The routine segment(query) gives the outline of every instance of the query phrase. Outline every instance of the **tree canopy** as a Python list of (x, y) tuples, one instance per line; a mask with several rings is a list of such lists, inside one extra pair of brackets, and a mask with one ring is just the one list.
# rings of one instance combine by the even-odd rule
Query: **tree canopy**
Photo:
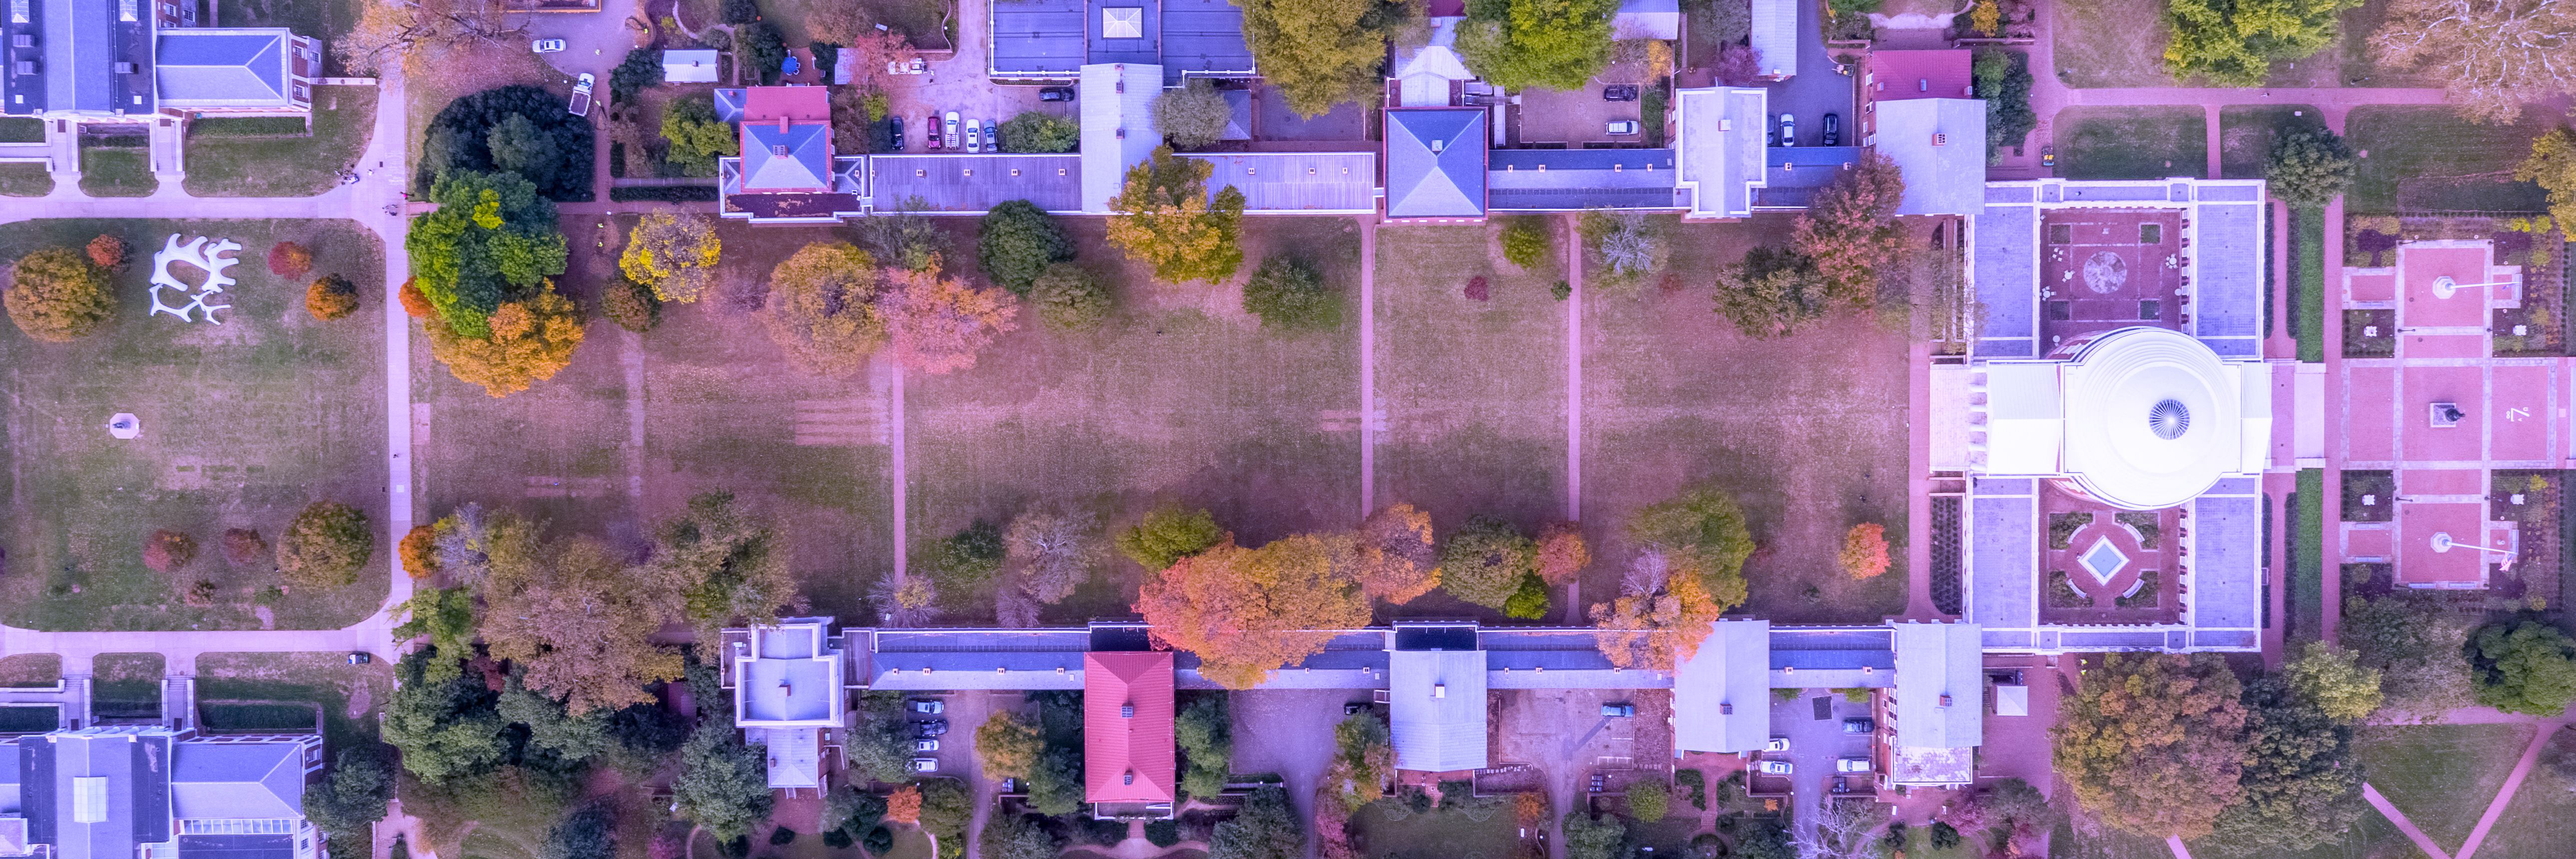
[(1410, 504), (1399, 502), (1370, 513), (1357, 529), (1356, 577), (1361, 587), (1372, 596), (1394, 604), (1404, 604), (1429, 592), (1441, 583), (1442, 571), (1429, 515)]
[(668, 302), (697, 302), (713, 281), (722, 250), (722, 242), (715, 234), (712, 220), (699, 215), (677, 215), (663, 210), (645, 213), (632, 230), (619, 260), (620, 270), (630, 281), (650, 288), (659, 299)]
[(713, 492), (692, 497), (686, 513), (663, 522), (655, 533), (653, 554), (646, 564), (647, 576), (666, 581), (681, 592), (685, 617), (706, 641), (714, 641), (721, 627), (743, 623), (773, 623), (779, 609), (795, 601), (795, 582), (788, 567), (787, 542), (768, 521), (738, 508), (731, 493)]
[(2479, 703), (2508, 712), (2550, 716), (2561, 714), (2576, 700), (2576, 642), (2546, 623), (2528, 620), (2512, 624), (2496, 624), (2480, 629), (2470, 642), (2470, 656), (2477, 683), (2476, 694)]
[(369, 0), (361, 5), (356, 25), (334, 43), (334, 53), (353, 69), (374, 72), (393, 62), (416, 73), (442, 67), (455, 49), (496, 42), (508, 43), (525, 30), (526, 15), (514, 15), (503, 0)]
[(713, 722), (701, 725), (682, 749), (680, 773), (671, 786), (679, 815), (704, 827), (721, 842), (746, 836), (752, 826), (768, 817), (775, 801), (766, 781), (764, 756), (760, 750), (742, 744), (733, 726)]
[(1714, 487), (1694, 487), (1674, 497), (1638, 510), (1627, 525), (1630, 540), (1668, 556), (1674, 570), (1691, 570), (1699, 576), (1705, 592), (1721, 611), (1743, 604), (1748, 595), (1741, 568), (1756, 548), (1742, 509), (1733, 497)]
[(1044, 740), (1037, 727), (1008, 711), (996, 710), (975, 730), (975, 752), (986, 776), (993, 778), (1026, 778), (1036, 765), (1045, 748)]
[(1094, 330), (1103, 325), (1115, 311), (1115, 298), (1101, 277), (1080, 265), (1068, 261), (1048, 265), (1031, 284), (1027, 297), (1042, 321), (1057, 329), (1071, 331)]
[(681, 169), (686, 176), (715, 176), (718, 158), (739, 155), (740, 142), (732, 126), (719, 119), (710, 96), (699, 96), (675, 100), (663, 109), (660, 132), (667, 145), (665, 160)]
[(1796, 217), (1790, 241), (1790, 250), (1810, 260), (1829, 300), (1852, 307), (1872, 306), (1878, 291), (1877, 271), (1897, 254), (1903, 236), (1893, 220), (1906, 188), (1902, 172), (1893, 160), (1872, 150), (1865, 152), (1851, 169), (1841, 172), (1815, 194), (1808, 208)]
[(2037, 124), (2037, 114), (2030, 104), (2030, 91), (2034, 83), (2027, 54), (1998, 47), (1987, 46), (1974, 49), (1972, 65), (1973, 96), (1986, 102), (1987, 118), (1987, 153), (1991, 159), (2004, 147), (2021, 145)]
[[(587, 118), (569, 115), (562, 95), (530, 85), (509, 85), (459, 97), (433, 117), (425, 131), (414, 188), (432, 188), (451, 174), (520, 170), (538, 194), (555, 201), (589, 201), (593, 196), (594, 126)], [(556, 163), (540, 169), (526, 159), (551, 151)], [(504, 151), (495, 151), (492, 136), (507, 126)], [(488, 0), (427, 0), (430, 5), (483, 3)], [(521, 159), (505, 168), (499, 158)], [(550, 147), (535, 144), (537, 137), (550, 141)]]
[[(2243, 798), (2223, 809), (2214, 822), (2213, 839), (2247, 853), (2303, 851), (2337, 839), (2364, 814), (2361, 794), (2362, 770), (2351, 753), (2353, 719), (2332, 717), (2308, 691), (2314, 688), (2295, 667), (2284, 674), (2258, 679), (2246, 691), (2245, 756), (2239, 783)], [(2321, 644), (2313, 642), (2304, 662), (2319, 657)], [(2372, 677), (2372, 696), (2376, 695), (2376, 677)]]
[(1619, 596), (1611, 601), (1592, 605), (1591, 613), (1600, 632), (1596, 647), (1616, 667), (1671, 671), (1693, 655), (1726, 605), (1709, 595), (1698, 554), (1651, 546), (1637, 555), (1623, 579)]
[(2317, 213), (2350, 186), (2356, 174), (2354, 155), (2341, 137), (2323, 128), (2288, 132), (2276, 139), (2269, 154), (2265, 174), (2268, 189), (2273, 196), (2294, 208)]
[(2470, 665), (2461, 657), (2473, 622), (2461, 614), (2421, 600), (2396, 595), (2369, 600), (2358, 596), (2345, 600), (2339, 632), (2342, 646), (2355, 652), (2357, 666), (2380, 671), (2384, 708), (2402, 717), (2426, 720), (2474, 702)]
[(311, 503), (292, 520), (276, 545), (278, 569), (290, 583), (305, 587), (334, 588), (350, 585), (372, 555), (374, 534), (365, 512), (331, 500)]
[(1191, 700), (1175, 717), (1175, 744), (1187, 761), (1181, 777), (1181, 789), (1191, 797), (1215, 797), (1222, 793), (1231, 774), (1230, 767), (1232, 751), (1231, 720), (1224, 696), (1203, 696)]
[(1149, 571), (1158, 571), (1169, 567), (1179, 559), (1204, 551), (1227, 539), (1228, 533), (1216, 523), (1211, 513), (1205, 509), (1185, 510), (1176, 505), (1165, 504), (1148, 511), (1136, 525), (1119, 534), (1114, 543), (1119, 551)]
[(444, 679), (432, 679), (427, 668), (432, 661), (455, 662), (459, 657), (424, 648), (406, 655), (396, 668), (400, 681), (385, 707), (382, 723), (382, 740), (400, 750), (402, 766), (421, 781), (434, 785), (492, 770), (501, 763), (509, 745), (504, 723), (493, 708), (497, 697), (479, 677), (451, 671)]
[(1265, 81), (1278, 89), (1290, 108), (1309, 118), (1326, 112), (1335, 105), (1369, 98), (1382, 84), (1386, 45), (1400, 32), (1417, 23), (1415, 5), (1401, 0), (1243, 0), (1243, 32)]
[(1522, 587), (1523, 581), (1536, 575), (1538, 544), (1509, 523), (1493, 516), (1475, 516), (1449, 537), (1441, 552), (1439, 575), (1442, 587), (1462, 600), (1499, 609)]
[(885, 320), (893, 357), (911, 369), (934, 375), (973, 368), (981, 351), (1001, 334), (1016, 330), (1017, 305), (1007, 299), (1004, 292), (975, 287), (958, 278), (945, 276), (935, 261), (925, 269), (888, 269), (884, 274), (885, 289), (878, 296), (879, 312)]
[(1076, 248), (1053, 217), (1026, 200), (1011, 200), (995, 205), (980, 221), (977, 247), (979, 266), (994, 283), (1016, 295), (1027, 296), (1034, 281), (1052, 264), (1074, 260)]
[(2243, 796), (2240, 780), (2249, 742), (2242, 733), (2247, 719), (2239, 682), (2222, 661), (2212, 656), (2111, 653), (2087, 669), (2077, 693), (2062, 700), (2060, 722), (2053, 730), (2055, 766), (2090, 815), (2113, 827), (2143, 836), (2194, 839), (2210, 834), (2220, 813)]
[(1719, 269), (1715, 292), (1715, 311), (1732, 322), (1741, 333), (1754, 338), (1784, 337), (1823, 317), (1835, 300), (1812, 260), (1783, 247), (1756, 247), (1740, 261)]
[(1095, 567), (1105, 555), (1096, 517), (1087, 511), (1039, 507), (1017, 514), (1003, 534), (1007, 560), (1022, 588), (1039, 603), (1052, 604), (1062, 601), (1090, 579)]
[(2168, 38), (2164, 54), (2167, 70), (2177, 78), (2205, 77), (2219, 86), (2258, 86), (2267, 78), (2273, 62), (2303, 59), (2337, 43), (2341, 12), (2360, 5), (2360, 0), (2166, 0), (2164, 17)]
[(648, 638), (674, 617), (675, 592), (638, 575), (604, 543), (587, 537), (539, 543), (530, 529), (525, 538), (495, 549), (492, 575), (485, 587), (486, 616), (482, 634), (492, 656), (518, 664), (529, 689), (559, 700), (575, 715), (654, 701), (645, 686), (683, 677), (680, 653), (653, 643)]
[(502, 173), (458, 171), (444, 174), (429, 194), (440, 208), (412, 219), (405, 243), (414, 275), (413, 282), (449, 330), (465, 338), (489, 337), (488, 319), (505, 303), (528, 300), (544, 289), (548, 278), (564, 273), (568, 253), (563, 236), (556, 231), (557, 214), (553, 203), (539, 196), (538, 188), (520, 176)]
[(499, 397), (525, 390), (535, 382), (548, 379), (568, 364), (585, 334), (582, 320), (575, 305), (548, 285), (527, 299), (502, 303), (487, 319), (484, 336), (466, 336), (437, 316), (422, 321), (433, 356), (448, 367), (454, 378), (481, 386), (490, 396)]
[(1607, 66), (1613, 45), (1611, 20), (1620, 5), (1619, 0), (1474, 0), (1468, 4), (1468, 17), (1457, 29), (1455, 47), (1468, 69), (1496, 86), (1515, 91), (1533, 88), (1578, 90)]
[(2283, 666), (2283, 675), (2291, 693), (2300, 700), (2318, 709), (2326, 718), (2342, 723), (2358, 723), (2378, 710), (2383, 700), (2381, 671), (2360, 665), (2358, 653), (2318, 641), (2310, 641), (2298, 657)]
[(1110, 200), (1107, 238), (1131, 258), (1153, 265), (1156, 277), (1166, 282), (1219, 281), (1231, 276), (1241, 265), (1242, 252), (1238, 242), (1245, 197), (1230, 184), (1210, 199), (1206, 186), (1214, 165), (1174, 154), (1169, 147), (1158, 147), (1147, 160), (1128, 169), (1120, 195)]
[(109, 271), (78, 250), (66, 246), (37, 249), (20, 258), (10, 272), (10, 283), (0, 298), (13, 322), (30, 337), (44, 342), (67, 342), (88, 336), (108, 326), (116, 316), (117, 304)]
[(1325, 283), (1321, 273), (1303, 260), (1292, 256), (1278, 255), (1265, 259), (1243, 286), (1242, 305), (1245, 311), (1257, 317), (1265, 329), (1293, 332), (1331, 329), (1339, 325), (1342, 317), (1343, 298)]
[(2565, 60), (2576, 30), (2576, 9), (2549, 0), (2394, 0), (2369, 43), (2375, 59), (2390, 68), (2421, 71), (2446, 87), (2445, 100), (2474, 121), (2501, 124), (2517, 121), (2526, 104), (2576, 90), (2576, 67)]
[(1061, 153), (1074, 151), (1080, 143), (1080, 128), (1077, 121), (1032, 110), (1023, 112), (997, 125), (997, 145), (1004, 151), (1019, 153)]
[(1182, 88), (1164, 90), (1153, 102), (1152, 109), (1155, 124), (1173, 148), (1186, 150), (1201, 149), (1218, 143), (1232, 117), (1231, 106), (1210, 80), (1192, 77)]
[(828, 377), (848, 376), (859, 371), (886, 340), (886, 325), (876, 303), (881, 279), (873, 256), (849, 243), (834, 241), (810, 243), (771, 270), (769, 300), (760, 314), (766, 330), (792, 363), (807, 372)]
[(2560, 224), (2576, 224), (2576, 197), (2576, 133), (2562, 127), (2549, 130), (2532, 140), (2530, 155), (2515, 168), (2514, 179), (2534, 182), (2544, 189), (2551, 216)]
[(1304, 855), (1305, 839), (1303, 829), (1284, 789), (1277, 786), (1264, 786), (1250, 793), (1235, 816), (1216, 825), (1208, 850), (1209, 859), (1298, 859)]
[(1354, 541), (1345, 536), (1301, 534), (1248, 550), (1227, 541), (1181, 559), (1149, 578), (1141, 587), (1135, 608), (1152, 626), (1152, 636), (1166, 645), (1195, 652), (1203, 661), (1201, 674), (1229, 689), (1254, 687), (1272, 670), (1321, 652), (1332, 630), (1365, 625), (1370, 617), (1368, 600), (1351, 575)]

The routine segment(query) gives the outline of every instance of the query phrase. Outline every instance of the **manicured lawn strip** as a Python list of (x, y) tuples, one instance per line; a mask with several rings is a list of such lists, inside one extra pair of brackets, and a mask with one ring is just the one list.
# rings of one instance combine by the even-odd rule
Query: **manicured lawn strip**
[(2321, 112), (2309, 105), (2241, 106), (2223, 107), (2221, 111), (2222, 177), (2232, 179), (2262, 179), (2272, 144), (2282, 134), (2297, 130), (2321, 129), (2325, 128)]
[(1509, 808), (1490, 809), (1489, 819), (1480, 822), (1459, 810), (1437, 810), (1427, 813), (1413, 813), (1398, 801), (1383, 800), (1360, 809), (1349, 817), (1353, 844), (1363, 856), (1420, 859), (1505, 859), (1518, 854), (1519, 838)]
[(2533, 183), (2511, 181), (2511, 172), (2529, 153), (2529, 142), (2548, 125), (2541, 119), (2528, 119), (2524, 124), (2499, 126), (2472, 124), (2447, 107), (2365, 106), (2354, 109), (2347, 120), (2347, 140), (2360, 157), (2354, 184), (2345, 197), (2347, 213), (2366, 214), (2432, 210), (2541, 211), (2545, 204), (2544, 193)]
[(153, 718), (159, 714), (163, 679), (166, 675), (164, 656), (152, 653), (127, 653), (123, 654), (102, 654), (95, 657), (92, 664), (91, 708), (96, 718)]
[(2179, 176), (2200, 176), (2207, 170), (2206, 114), (2198, 107), (2076, 107), (2061, 111), (2055, 125), (2055, 142), (2060, 158), (2059, 175), (2077, 179), (2149, 179)]
[(0, 196), (23, 197), (40, 197), (51, 193), (56, 184), (46, 165), (33, 163), (0, 163)]
[[(314, 711), (320, 711), (327, 741), (334, 750), (377, 736), (375, 709), (391, 696), (393, 688), (392, 665), (381, 662), (350, 666), (342, 653), (212, 653), (199, 656), (196, 695), (200, 701), (259, 702), (225, 707), (225, 718), (290, 722), (309, 731)], [(233, 723), (218, 723), (216, 711), (204, 714), (210, 725), (225, 728)]]
[(0, 657), (0, 688), (50, 687), (61, 681), (61, 658), (58, 654), (44, 653), (28, 653)]
[(2320, 635), (2324, 595), (2322, 587), (2324, 493), (2322, 486), (2322, 469), (2302, 469), (2297, 477), (2292, 503), (2291, 565), (2289, 571), (2290, 635), (2301, 640), (2314, 640)]
[(303, 732), (312, 730), (319, 721), (316, 706), (281, 703), (226, 703), (208, 702), (201, 699), (198, 708), (201, 725), (210, 732)]
[(2531, 737), (2530, 725), (2486, 725), (2374, 726), (2361, 729), (2354, 752), (2365, 766), (2369, 782), (2439, 845), (2461, 845)]
[(41, 142), (45, 139), (44, 124), (42, 120), (34, 117), (0, 117), (0, 143), (24, 143)]
[[(2544, 764), (2533, 769), (2474, 855), (2491, 859), (2556, 859), (2576, 855), (2576, 792), (2570, 792), (2567, 780)], [(2553, 743), (2561, 744), (2576, 743), (2576, 736), (2562, 731)]]
[(141, 148), (103, 147), (85, 144), (81, 148), (82, 188), (88, 195), (102, 197), (147, 197), (158, 189), (159, 181), (150, 171), (148, 150)]
[[(47, 630), (339, 628), (374, 613), (387, 588), (384, 562), (394, 546), (383, 517), (385, 481), (382, 328), (365, 315), (383, 293), (381, 246), (372, 234), (348, 221), (42, 220), (0, 226), (0, 261), (46, 246), (80, 247), (102, 233), (122, 237), (138, 258), (114, 278), (121, 304), (117, 321), (99, 334), (68, 344), (37, 343), (8, 325), (0, 331), (0, 381), (10, 434), (0, 458), (0, 488), (18, 513), (0, 524), (16, 574), (0, 580), (0, 618), (13, 625)], [(220, 534), (228, 527), (256, 528), (272, 543), (298, 509), (325, 498), (355, 505), (373, 517), (378, 541), (370, 564), (351, 587), (278, 593), (274, 564), (228, 565), (219, 555)], [(242, 245), (219, 326), (148, 314), (151, 255), (172, 235), (225, 237)], [(359, 317), (322, 324), (303, 310), (305, 286), (324, 272), (343, 274), (365, 295)], [(144, 537), (157, 528), (190, 533), (201, 547), (196, 561), (172, 574), (150, 571), (140, 561)], [(270, 275), (261, 260), (280, 239), (301, 242), (315, 253), (314, 274), (292, 279)], [(99, 425), (119, 411), (138, 415), (144, 435), (137, 441), (113, 440)], [(181, 596), (201, 579), (216, 585), (210, 605), (189, 605)]]
[(329, 86), (314, 88), (311, 134), (303, 137), (299, 122), (294, 136), (232, 136), (258, 128), (217, 129), (211, 133), (193, 127), (185, 144), (187, 173), (184, 185), (190, 194), (200, 196), (315, 196), (340, 184), (339, 173), (352, 168), (367, 145), (375, 120), (377, 89), (369, 86)]
[(2325, 347), (2324, 326), (2326, 317), (2322, 264), (2324, 236), (2322, 211), (2293, 211), (2290, 216), (2294, 226), (2297, 257), (2294, 272), (2297, 282), (2293, 312), (2295, 319), (2294, 336), (2297, 342), (2301, 362), (2322, 362)]

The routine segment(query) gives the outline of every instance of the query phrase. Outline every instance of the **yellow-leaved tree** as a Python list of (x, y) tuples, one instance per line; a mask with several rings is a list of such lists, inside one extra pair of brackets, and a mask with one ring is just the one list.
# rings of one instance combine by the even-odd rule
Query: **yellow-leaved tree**
[(655, 212), (646, 214), (631, 231), (628, 242), (620, 258), (620, 270), (633, 282), (650, 288), (661, 300), (686, 303), (698, 300), (713, 280), (715, 267), (721, 256), (721, 242), (714, 232), (712, 221), (701, 216)]
[(1128, 169), (1121, 194), (1109, 201), (1113, 214), (1107, 222), (1107, 238), (1131, 258), (1153, 265), (1156, 278), (1173, 283), (1195, 280), (1220, 281), (1230, 277), (1241, 265), (1243, 255), (1238, 241), (1245, 200), (1242, 193), (1229, 184), (1211, 199), (1206, 186), (1214, 168), (1209, 162), (1177, 156), (1169, 147), (1158, 147), (1148, 160)]

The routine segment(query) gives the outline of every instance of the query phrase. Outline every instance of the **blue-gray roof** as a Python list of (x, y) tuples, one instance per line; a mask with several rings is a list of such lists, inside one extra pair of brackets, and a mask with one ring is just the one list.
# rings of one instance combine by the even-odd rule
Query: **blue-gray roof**
[(304, 786), (301, 744), (289, 743), (180, 743), (175, 750), (171, 789), (174, 816), (191, 819), (273, 819), (300, 816)]
[[(1088, 43), (1085, 58), (1086, 64), (1109, 63), (1157, 64), (1159, 59), (1158, 47), (1162, 23), (1156, 0), (1094, 0), (1083, 16)], [(1114, 19), (1121, 29), (1113, 33), (1109, 28)]]
[[(2035, 594), (2037, 590), (2037, 501), (2030, 493), (2031, 480), (1997, 481), (1977, 480), (1974, 493), (1967, 499), (1966, 619), (1990, 629), (2029, 629), (2037, 625)], [(2020, 494), (1997, 494), (2018, 488)]]
[(1999, 357), (2036, 357), (2037, 247), (2040, 216), (2037, 208), (2029, 203), (2030, 188), (1988, 188), (1983, 212), (1971, 229), (1975, 291), (1984, 312), (1974, 354)]
[(178, 843), (179, 859), (291, 859), (296, 854), (293, 835), (202, 835), (190, 834), (180, 836)]
[(1859, 147), (1840, 146), (1836, 147), (1768, 147), (1763, 155), (1765, 186), (1755, 190), (1756, 206), (1802, 208), (1808, 205), (1815, 191), (1834, 180), (1847, 167), (1857, 162), (1861, 151)]
[(1085, 61), (1085, 3), (1081, 0), (998, 0), (990, 5), (991, 25), (991, 70), (997, 74), (1057, 74), (1071, 77)]
[(827, 190), (830, 184), (829, 127), (820, 123), (791, 125), (783, 131), (774, 124), (748, 123), (743, 126), (743, 189), (747, 192), (790, 190)]
[(288, 86), (290, 33), (281, 29), (247, 30), (205, 30), (175, 29), (162, 32), (158, 37), (156, 74), (162, 101), (173, 106), (282, 104), (290, 101)]
[[(135, 21), (120, 21), (119, 4), (90, 0), (25, 0), (28, 21), (0, 20), (0, 33), (31, 38), (33, 50), (8, 49), (10, 73), (0, 75), (0, 114), (33, 115), (48, 112), (77, 112), (91, 114), (139, 114), (154, 111), (151, 4), (145, 3)], [(32, 60), (33, 74), (14, 75), (16, 61)], [(121, 61), (136, 64), (136, 74), (117, 74), (115, 64)]]
[(1519, 150), (1505, 149), (1488, 152), (1488, 208), (1495, 210), (1568, 210), (1598, 208), (1676, 208), (1675, 189), (1679, 177), (1673, 149), (1555, 149)]
[(871, 198), (874, 209), (885, 213), (906, 208), (908, 200), (918, 199), (923, 204), (918, 211), (979, 214), (1006, 200), (1023, 199), (1048, 212), (1069, 213), (1082, 211), (1080, 154), (957, 155), (876, 155), (867, 157)]
[(1243, 31), (1243, 10), (1227, 0), (1162, 0), (1159, 62), (1165, 67), (1168, 81), (1176, 83), (1184, 74), (1249, 74), (1255, 71), (1255, 64)]
[[(2263, 305), (2263, 281), (2268, 273), (2262, 258), (2264, 207), (2258, 202), (2220, 204), (2201, 203), (2194, 226), (2195, 240), (2191, 251), (2200, 275), (2194, 282), (2193, 334), (2222, 357), (2257, 358)], [(2242, 189), (2223, 186), (2203, 189), (2204, 199), (2214, 193)]]
[(2192, 503), (2192, 592), (2188, 597), (2194, 627), (2255, 629), (2261, 596), (2262, 569), (2261, 560), (2262, 505), (2259, 496), (2202, 497)]
[[(1186, 75), (1245, 75), (1255, 70), (1241, 27), (1241, 10), (1225, 0), (998, 0), (991, 6), (991, 73), (1005, 77), (1073, 77), (1085, 63), (1162, 64), (1166, 84), (1176, 84)], [(1114, 15), (1122, 32), (1114, 38), (1107, 30)]]
[(1389, 218), (1449, 217), (1481, 217), (1486, 209), (1486, 116), (1483, 108), (1390, 109), (1386, 124), (1386, 198)]
[(747, 96), (747, 88), (720, 88), (713, 91), (713, 101), (718, 121), (730, 124), (740, 123), (744, 113)]

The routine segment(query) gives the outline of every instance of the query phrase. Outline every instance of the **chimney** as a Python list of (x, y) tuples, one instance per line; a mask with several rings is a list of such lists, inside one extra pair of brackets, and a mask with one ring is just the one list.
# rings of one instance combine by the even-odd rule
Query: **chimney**
[(1445, 699), (1445, 684), (1435, 684), (1432, 688), (1432, 697), (1435, 699)]
[(1446, 140), (1436, 138), (1428, 142), (1430, 151), (1436, 154), (1444, 151)]
[(789, 130), (790, 126), (790, 120), (786, 115), (782, 114), (777, 118), (777, 131), (783, 134)]
[(1132, 719), (1135, 715), (1135, 706), (1131, 703), (1122, 704), (1120, 714), (1122, 718), (1127, 718)]
[(1732, 703), (1721, 703), (1720, 708), (1721, 715), (1732, 715), (1734, 711)]
[(1928, 92), (1928, 78), (1918, 79), (1918, 92)]
[(1946, 693), (1939, 696), (1939, 706), (1947, 708), (1952, 705), (1952, 696)]
[(1931, 144), (1934, 146), (1942, 146), (1946, 145), (1946, 134), (1936, 132), (1932, 136)]
[(789, 147), (784, 144), (778, 144), (771, 147), (772, 155), (778, 157), (786, 157), (789, 153)]

